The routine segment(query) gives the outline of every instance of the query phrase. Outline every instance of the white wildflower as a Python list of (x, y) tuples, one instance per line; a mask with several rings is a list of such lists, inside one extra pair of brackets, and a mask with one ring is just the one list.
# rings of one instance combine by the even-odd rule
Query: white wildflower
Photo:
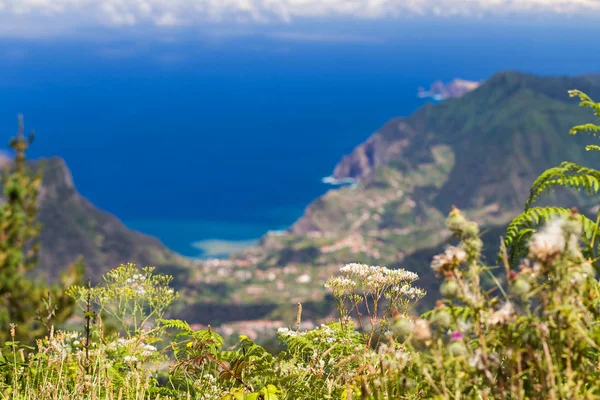
[(506, 302), (502, 308), (492, 314), (488, 319), (488, 325), (493, 326), (497, 325), (501, 325), (507, 322), (511, 319), (515, 312), (514, 308), (511, 302)]
[(448, 271), (457, 266), (464, 263), (467, 259), (467, 253), (462, 249), (458, 247), (454, 246), (448, 246), (444, 252), (444, 253), (436, 255), (433, 259), (431, 263), (431, 268), (438, 274), (443, 274), (443, 272)]
[(402, 269), (392, 270), (385, 268), (384, 273), (388, 275), (394, 282), (412, 282), (416, 281), (420, 277), (416, 273)]
[[(386, 290), (393, 285), (400, 285), (406, 283), (412, 283), (418, 279), (418, 274), (402, 269), (395, 270), (379, 266), (369, 266), (365, 264), (354, 264), (347, 264), (339, 270), (347, 276), (356, 280), (362, 284), (366, 292), (379, 293)], [(331, 281), (330, 284), (334, 285), (335, 281)], [(347, 281), (340, 281), (336, 283), (346, 282)]]
[(569, 251), (573, 257), (581, 257), (581, 252), (578, 245), (578, 235), (573, 234), (573, 232), (567, 232), (568, 221), (563, 218), (557, 218), (549, 223), (540, 231), (534, 234), (529, 245), (529, 256), (534, 259), (543, 262), (548, 262), (564, 251)]
[(460, 332), (464, 334), (465, 334), (470, 330), (472, 326), (470, 322), (466, 321), (461, 319), (461, 320), (458, 321), (458, 327)]
[(352, 263), (346, 265), (340, 269), (340, 273), (341, 272), (348, 275), (355, 275), (360, 277), (364, 277), (368, 275), (370, 272), (370, 268), (369, 266), (365, 264)]
[(358, 283), (348, 278), (342, 277), (336, 277), (330, 279), (326, 282), (324, 286), (332, 291), (334, 295), (338, 296), (345, 295), (353, 293)]
[(396, 292), (398, 292), (403, 296), (409, 299), (420, 299), (425, 296), (426, 292), (422, 289), (413, 287), (407, 284), (400, 287), (396, 286), (392, 289)]
[(151, 345), (144, 345), (142, 348), (141, 355), (144, 357), (151, 357), (157, 350), (157, 348)]
[(423, 341), (430, 339), (432, 336), (430, 325), (428, 321), (423, 319), (418, 319), (414, 321), (413, 330), (413, 334), (416, 340)]

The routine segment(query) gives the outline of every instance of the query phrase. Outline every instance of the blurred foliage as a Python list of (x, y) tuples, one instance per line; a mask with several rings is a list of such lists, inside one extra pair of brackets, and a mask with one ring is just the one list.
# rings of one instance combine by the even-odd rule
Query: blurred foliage
[(42, 178), (41, 169), (32, 175), (26, 164), (25, 154), (34, 138), (33, 132), (26, 138), (23, 132), (23, 121), (20, 115), (17, 136), (10, 141), (10, 146), (15, 154), (14, 165), (7, 169), (2, 179), (4, 203), (0, 207), (0, 340), (6, 340), (9, 336), (9, 324), (16, 323), (22, 341), (29, 343), (50, 329), (51, 325), (63, 322), (73, 313), (73, 302), (64, 295), (63, 289), (76, 283), (82, 278), (84, 271), (83, 262), (79, 260), (70, 265), (61, 275), (60, 283), (52, 286), (30, 279), (27, 273), (36, 267), (40, 248), (38, 240), (41, 227), (37, 220), (38, 212), (38, 200)]

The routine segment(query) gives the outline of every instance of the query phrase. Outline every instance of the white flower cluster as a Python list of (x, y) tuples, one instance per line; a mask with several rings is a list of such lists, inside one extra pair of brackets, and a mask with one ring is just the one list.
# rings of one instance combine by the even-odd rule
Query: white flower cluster
[(137, 295), (144, 295), (146, 292), (144, 283), (145, 283), (146, 278), (144, 275), (140, 274), (134, 274), (132, 277), (127, 279), (126, 282), (134, 291)]
[(63, 361), (69, 354), (76, 354), (80, 352), (83, 346), (82, 341), (85, 339), (82, 339), (79, 332), (57, 331), (52, 333), (50, 337), (46, 340), (38, 340), (37, 343), (39, 352), (48, 354), (49, 356)]
[(383, 368), (400, 370), (411, 360), (411, 354), (407, 351), (403, 349), (383, 343), (379, 346), (377, 354), (379, 355), (382, 365), (385, 367)]
[(198, 379), (194, 381), (194, 386), (200, 389), (201, 392), (203, 393), (202, 398), (209, 399), (221, 398), (222, 394), (219, 388), (217, 380), (212, 374), (206, 373)]
[(499, 325), (503, 325), (511, 319), (515, 312), (513, 305), (509, 302), (506, 302), (502, 308), (492, 314), (488, 319), (488, 325), (492, 326)]
[(134, 346), (136, 341), (136, 339), (135, 338), (127, 339), (123, 338), (119, 338), (115, 341), (111, 342), (107, 345), (107, 350), (111, 351), (115, 351), (121, 348), (126, 348), (130, 346)]
[(357, 286), (357, 282), (354, 281), (345, 277), (335, 277), (330, 279), (323, 285), (327, 288), (331, 289), (334, 295), (338, 296), (352, 294), (355, 290)]
[(431, 263), (431, 269), (438, 274), (443, 274), (443, 272), (452, 270), (452, 268), (464, 263), (467, 259), (467, 253), (462, 249), (458, 247), (454, 246), (448, 246), (444, 253), (436, 255), (433, 259)]
[(151, 345), (140, 342), (135, 338), (126, 339), (124, 338), (118, 338), (117, 340), (112, 342), (107, 345), (107, 350), (112, 351), (123, 351), (130, 354), (124, 358), (124, 362), (133, 362), (133, 357), (137, 361), (136, 355), (142, 358), (148, 358), (153, 356), (158, 351), (156, 347)]
[(128, 363), (136, 363), (138, 361), (137, 357), (133, 356), (125, 356), (124, 359), (125, 362)]
[(352, 275), (360, 277), (365, 277), (369, 275), (372, 267), (369, 266), (365, 264), (352, 263), (346, 265), (340, 269), (340, 273), (341, 272), (348, 275)]
[(533, 235), (529, 245), (529, 256), (534, 259), (544, 262), (548, 262), (561, 253), (565, 251), (570, 252), (573, 256), (577, 257), (581, 255), (578, 243), (578, 235), (572, 234), (565, 229), (567, 221), (559, 218), (554, 220), (549, 223), (540, 231)]
[(141, 355), (144, 357), (151, 357), (157, 350), (158, 349), (154, 346), (150, 345), (143, 345), (141, 351)]
[(364, 264), (352, 263), (346, 265), (340, 269), (340, 272), (348, 276), (354, 276), (364, 278), (369, 278), (375, 275), (380, 275), (386, 277), (389, 281), (398, 282), (413, 282), (418, 279), (418, 275), (413, 272), (407, 271), (403, 269), (393, 270), (386, 267), (375, 266), (371, 266)]
[(338, 281), (330, 281), (329, 283), (334, 284), (336, 283), (343, 284), (345, 288), (349, 288), (351, 284), (347, 282), (361, 283), (365, 291), (371, 293), (382, 292), (393, 286), (397, 286), (401, 287), (408, 283), (412, 283), (418, 279), (418, 275), (413, 272), (407, 271), (403, 269), (393, 270), (386, 267), (376, 266), (371, 266), (364, 264), (351, 263), (344, 266), (340, 270), (346, 277), (342, 278)]
[(309, 338), (317, 343), (334, 343), (338, 341), (338, 338), (335, 331), (332, 328), (325, 324), (321, 324), (321, 326), (313, 330), (305, 331), (300, 332), (292, 330), (288, 328), (279, 328), (278, 331), (279, 335), (283, 337), (296, 337), (301, 336)]
[(278, 334), (284, 337), (290, 337), (303, 336), (307, 333), (305, 332), (300, 332), (289, 329), (290, 328), (280, 327), (282, 328), (278, 328)]
[(422, 289), (413, 287), (407, 284), (402, 286), (395, 286), (390, 290), (393, 292), (398, 293), (405, 298), (414, 300), (423, 298), (427, 292)]

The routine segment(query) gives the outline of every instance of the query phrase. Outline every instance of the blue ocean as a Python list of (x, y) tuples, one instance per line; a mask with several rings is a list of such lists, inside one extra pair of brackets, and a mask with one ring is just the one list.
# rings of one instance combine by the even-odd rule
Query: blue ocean
[(567, 25), (563, 28), (509, 24), (494, 26), (474, 24), (460, 27), (427, 25), (398, 27), (391, 24), (376, 37), (323, 37), (243, 35), (209, 39), (186, 31), (150, 36), (107, 36), (35, 40), (0, 38), (0, 142), (6, 143), (16, 130), (16, 115), (23, 112), (27, 129), (35, 128), (37, 136), (29, 157), (60, 156), (66, 160), (79, 191), (97, 206), (119, 217), (130, 227), (155, 236), (173, 250), (191, 257), (209, 253), (211, 245), (235, 248), (248, 245), (269, 230), (285, 229), (302, 215), (305, 206), (332, 187), (322, 183), (322, 178), (331, 174), (336, 162), (392, 117), (408, 115), (428, 100), (417, 98), (417, 89), (439, 79), (447, 82), (455, 78), (482, 80), (501, 70), (510, 69), (546, 75), (567, 75), (600, 71), (600, 49), (593, 28)]

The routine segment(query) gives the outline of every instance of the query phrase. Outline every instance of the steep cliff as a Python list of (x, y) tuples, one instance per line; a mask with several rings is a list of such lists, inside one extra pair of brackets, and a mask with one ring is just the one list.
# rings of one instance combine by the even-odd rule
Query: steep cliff
[[(57, 272), (80, 256), (84, 257), (88, 275), (96, 281), (105, 272), (121, 263), (132, 262), (142, 265), (149, 265), (166, 268), (177, 268), (183, 271), (184, 266), (189, 265), (189, 261), (175, 254), (154, 238), (129, 229), (114, 216), (106, 212), (100, 210), (77, 192), (71, 174), (64, 161), (58, 157), (29, 163), (33, 171), (43, 165), (44, 175), (39, 199), (40, 205), (39, 221), (42, 223), (40, 261), (35, 273), (52, 280), (57, 277)], [(4, 167), (10, 165), (4, 162)]]
[(512, 72), (504, 72), (496, 75), (480, 87), (458, 99), (451, 99), (436, 105), (426, 105), (411, 116), (390, 121), (347, 156), (335, 167), (334, 178), (341, 179), (350, 177), (361, 180), (369, 178), (377, 168), (386, 165), (403, 172), (414, 170), (431, 158), (431, 149), (440, 145), (446, 145), (459, 154), (446, 182), (436, 195), (436, 205), (445, 210), (452, 203), (465, 208), (482, 206), (497, 202), (506, 210), (520, 207), (527, 195), (530, 183), (541, 171), (566, 159), (595, 161), (585, 154), (582, 145), (588, 138), (571, 138), (567, 133), (571, 126), (590, 118), (589, 111), (577, 107), (577, 102), (568, 98), (567, 90), (578, 88), (596, 97), (600, 97), (600, 76), (547, 78)]

